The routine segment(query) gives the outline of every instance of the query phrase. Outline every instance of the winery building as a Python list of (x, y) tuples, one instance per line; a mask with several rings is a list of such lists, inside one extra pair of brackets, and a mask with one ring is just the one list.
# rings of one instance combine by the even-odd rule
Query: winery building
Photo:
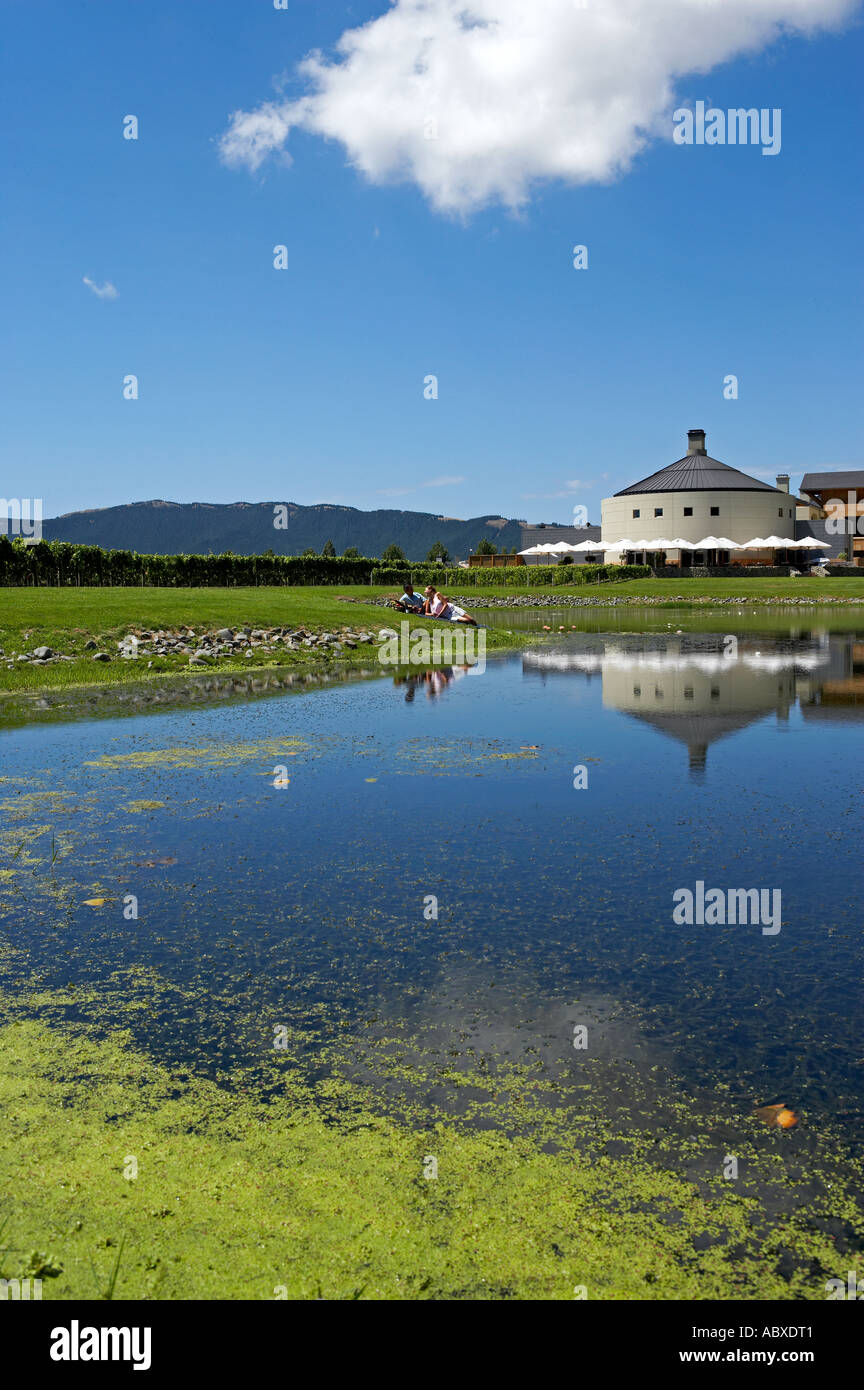
[[(642, 562), (662, 548), (668, 562), (697, 565), (726, 563), (744, 558), (731, 548), (712, 547), (711, 554), (671, 547), (668, 542), (681, 539), (693, 546), (708, 538), (746, 543), (755, 538), (796, 539), (796, 498), (789, 494), (789, 475), (778, 474), (775, 485), (759, 480), (708, 455), (704, 429), (689, 430), (686, 455), (602, 501), (602, 539), (605, 552), (622, 550), (622, 558)], [(764, 558), (760, 552), (748, 552), (747, 560), (771, 564), (772, 551), (766, 550)], [(658, 538), (668, 543), (657, 547)]]

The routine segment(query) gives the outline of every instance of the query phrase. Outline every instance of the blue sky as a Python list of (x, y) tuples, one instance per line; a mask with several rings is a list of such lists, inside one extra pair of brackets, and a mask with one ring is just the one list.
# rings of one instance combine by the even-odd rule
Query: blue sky
[[(45, 515), (156, 497), (178, 500), (340, 502), (367, 509), (386, 505), (462, 517), (485, 513), (566, 522), (580, 503), (599, 522), (600, 499), (682, 455), (687, 428), (705, 427), (711, 454), (759, 476), (861, 466), (861, 10), (834, 32), (789, 37), (672, 80), (673, 104), (782, 108), (782, 152), (767, 158), (755, 147), (676, 146), (665, 118), (619, 176), (579, 183), (529, 177), (543, 151), (502, 151), (528, 167), (523, 205), (443, 208), (414, 180), (375, 182), (349, 166), (345, 143), (302, 125), (259, 168), (227, 165), (219, 150), (233, 113), (301, 97), (309, 86), (295, 67), (313, 48), (329, 53), (342, 32), (382, 15), (389, 6), (293, 1), (281, 12), (268, 0), (150, 0), (146, 6), (5, 0), (3, 73), (3, 495), (43, 497)], [(365, 129), (362, 71), (338, 120), (376, 158), (381, 134)], [(139, 117), (139, 140), (122, 139), (123, 116)], [(588, 270), (573, 270), (571, 248), (588, 246)], [(122, 399), (126, 374), (139, 377), (139, 400)], [(82, 280), (116, 286), (116, 298), (99, 297)], [(727, 373), (739, 377), (739, 399), (722, 396)], [(288, 269), (272, 268), (276, 244), (288, 247)], [(438, 400), (423, 399), (426, 375), (438, 376)], [(656, 0), (672, 9), (696, 0)]]

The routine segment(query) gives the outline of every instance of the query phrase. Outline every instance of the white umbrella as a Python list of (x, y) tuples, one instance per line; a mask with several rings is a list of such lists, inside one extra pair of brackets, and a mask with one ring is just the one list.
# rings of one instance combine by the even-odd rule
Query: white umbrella
[(790, 539), (773, 535), (766, 538), (757, 538), (738, 548), (745, 549), (769, 549), (788, 548), (790, 544)]
[(686, 540), (682, 538), (677, 538), (671, 542), (669, 548), (672, 549), (693, 551), (698, 548), (695, 543)]
[(528, 555), (535, 555), (547, 553), (548, 546), (542, 545), (535, 545), (517, 553), (523, 556)]
[(567, 547), (574, 552), (601, 552), (605, 548), (602, 541), (586, 541)]
[(822, 548), (831, 548), (831, 544), (827, 542), (811, 537), (805, 537), (793, 542), (795, 546), (803, 549)]
[(662, 551), (677, 548), (674, 541), (664, 538), (656, 538), (641, 543), (641, 548), (650, 551)]
[(699, 541), (694, 548), (701, 550), (732, 550), (741, 548), (738, 543), (733, 541), (728, 538), (709, 536)]
[(643, 543), (628, 539), (624, 539), (618, 542), (602, 544), (600, 548), (609, 551), (638, 550), (645, 548)]

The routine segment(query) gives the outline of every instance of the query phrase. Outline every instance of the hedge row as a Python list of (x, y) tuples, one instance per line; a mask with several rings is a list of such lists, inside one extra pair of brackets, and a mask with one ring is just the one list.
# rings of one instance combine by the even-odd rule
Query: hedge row
[(522, 588), (565, 584), (578, 585), (608, 579), (630, 579), (650, 575), (649, 567), (581, 565), (461, 569), (430, 563), (387, 566), (376, 559), (315, 556), (288, 557), (271, 555), (241, 556), (228, 552), (220, 555), (150, 555), (57, 541), (44, 541), (28, 545), (0, 534), (0, 586), (124, 586), (205, 587), (372, 584), (400, 586), (407, 580), (421, 587), (433, 581), (438, 588), (495, 587)]
[(219, 555), (150, 555), (65, 542), (43, 540), (33, 546), (0, 535), (0, 586), (65, 586), (69, 585), (110, 586), (210, 587), (353, 584), (368, 584), (376, 559), (335, 557), (239, 556), (229, 552)]
[(372, 584), (400, 586), (407, 582), (420, 589), (433, 582), (439, 590), (451, 589), (456, 592), (475, 587), (526, 589), (532, 587), (576, 586), (607, 581), (622, 581), (648, 577), (653, 573), (647, 565), (573, 565), (458, 568), (454, 569), (442, 566), (418, 564), (417, 565), (380, 567), (372, 571)]

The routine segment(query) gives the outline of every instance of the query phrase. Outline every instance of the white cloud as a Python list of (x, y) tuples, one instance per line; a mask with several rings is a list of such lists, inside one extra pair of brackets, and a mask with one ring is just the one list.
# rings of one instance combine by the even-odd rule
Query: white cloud
[[(516, 209), (526, 202), (534, 182), (553, 178), (576, 184), (608, 180), (623, 172), (652, 136), (669, 139), (676, 82), (686, 74), (705, 73), (738, 54), (760, 50), (785, 31), (805, 34), (843, 21), (858, 7), (858, 0), (583, 0), (404, 0), (394, 0), (389, 12), (341, 35), (333, 61), (316, 50), (298, 66), (309, 90), (297, 100), (266, 101), (252, 111), (235, 111), (219, 145), (224, 162), (257, 170), (268, 157), (281, 152), (295, 127), (342, 143), (351, 164), (372, 182), (413, 181), (436, 209), (462, 215), (492, 202)], [(761, 107), (758, 79), (754, 74), (747, 104)]]
[(461, 476), (439, 476), (425, 481), (420, 485), (427, 488), (431, 487), (454, 486), (465, 483), (465, 478)]
[(92, 280), (88, 277), (84, 275), (83, 282), (97, 297), (105, 299), (114, 299), (118, 297), (118, 292), (115, 286), (111, 282), (107, 281), (100, 285)]
[(547, 500), (571, 497), (575, 494), (587, 492), (596, 486), (595, 479), (585, 480), (566, 480), (561, 490), (551, 492), (520, 494), (524, 500), (537, 500), (542, 499)]

